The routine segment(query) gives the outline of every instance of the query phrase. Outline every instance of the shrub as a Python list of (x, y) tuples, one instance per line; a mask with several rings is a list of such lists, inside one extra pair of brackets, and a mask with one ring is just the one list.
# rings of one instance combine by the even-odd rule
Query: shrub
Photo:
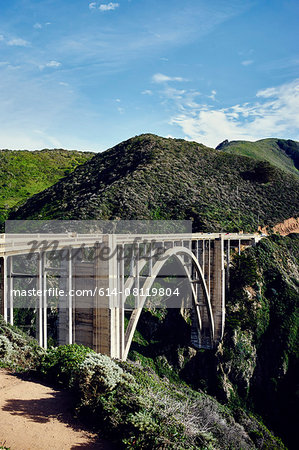
[(74, 380), (75, 372), (88, 354), (94, 352), (91, 349), (82, 345), (74, 344), (70, 345), (65, 345), (50, 349), (47, 352), (42, 359), (39, 369), (41, 375), (57, 383), (66, 387), (72, 386)]
[(0, 318), (0, 367), (8, 367), (18, 371), (30, 370), (35, 368), (37, 364), (39, 364), (42, 356), (45, 352), (32, 337), (31, 338), (20, 330), (4, 321), (1, 315)]

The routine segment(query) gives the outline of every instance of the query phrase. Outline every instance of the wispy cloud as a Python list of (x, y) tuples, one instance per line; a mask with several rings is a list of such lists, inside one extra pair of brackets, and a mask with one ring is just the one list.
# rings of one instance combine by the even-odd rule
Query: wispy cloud
[(54, 68), (62, 66), (61, 65), (61, 63), (57, 61), (53, 60), (51, 61), (50, 61), (44, 66), (49, 67), (54, 67)]
[(235, 140), (257, 140), (268, 136), (287, 137), (295, 139), (299, 139), (299, 118), (298, 114), (299, 104), (299, 78), (292, 82), (258, 91), (256, 95), (258, 100), (254, 103), (245, 103), (221, 109), (214, 109), (206, 105), (201, 105), (197, 108), (190, 108), (182, 107), (183, 112), (173, 116), (170, 123), (179, 126), (183, 131), (187, 138), (204, 143), (208, 145), (215, 146), (224, 139)]
[(107, 4), (102, 4), (99, 6), (99, 10), (104, 12), (105, 11), (109, 11), (114, 10), (119, 7), (119, 3), (115, 3), (111, 2)]
[(7, 41), (7, 45), (12, 46), (16, 46), (25, 47), (30, 45), (31, 44), (27, 41), (21, 38), (15, 38)]
[(44, 64), (39, 65), (39, 67), (42, 71), (45, 68), (57, 68), (61, 66), (62, 64), (60, 62), (53, 60), (50, 61), (45, 64)]
[(215, 99), (217, 92), (216, 90), (212, 90), (211, 93), (210, 97), (209, 95), (208, 97), (213, 100), (215, 100)]
[(248, 66), (252, 64), (253, 64), (254, 61), (252, 60), (245, 60), (240, 63), (244, 66)]
[(160, 73), (158, 73), (153, 75), (152, 80), (155, 83), (164, 83), (174, 81), (181, 82), (186, 81), (188, 81), (181, 77), (173, 77), (162, 74)]
[(37, 24), (36, 22), (33, 26), (33, 28), (38, 29), (42, 29), (42, 25), (41, 24), (37, 22)]
[[(132, 61), (148, 59), (151, 55), (158, 59), (161, 54), (165, 56), (165, 52), (169, 49), (184, 45), (211, 32), (221, 23), (246, 10), (249, 0), (244, 0), (241, 5), (233, 7), (222, 1), (220, 9), (202, 0), (194, 0), (189, 3), (198, 2), (198, 6), (194, 7), (190, 6), (182, 8), (180, 3), (176, 1), (172, 12), (161, 2), (158, 18), (150, 6), (151, 2), (145, 2), (141, 12), (141, 6), (136, 4), (135, 14), (122, 14), (116, 27), (108, 26), (103, 23), (101, 27), (96, 23), (91, 22), (82, 26), (81, 22), (77, 27), (72, 27), (71, 34), (61, 33), (54, 41), (57, 58), (64, 61), (71, 61), (70, 65), (74, 66), (74, 60), (77, 67), (87, 67), (90, 72), (98, 73), (100, 67), (106, 72), (122, 71), (124, 67), (130, 66)], [(121, 6), (120, 2), (116, 3), (105, 1), (87, 1), (93, 16), (97, 12), (104, 15), (109, 14), (110, 4)], [(163, 69), (155, 69), (153, 73), (157, 72)], [(136, 15), (139, 10), (138, 21)], [(98, 9), (102, 6), (102, 12)]]
[(140, 93), (143, 95), (153, 95), (153, 94), (152, 90), (147, 89), (143, 91)]
[(299, 60), (298, 56), (293, 56), (295, 57), (288, 57), (270, 61), (262, 63), (259, 67), (263, 70), (269, 71), (285, 69), (294, 68), (298, 73)]

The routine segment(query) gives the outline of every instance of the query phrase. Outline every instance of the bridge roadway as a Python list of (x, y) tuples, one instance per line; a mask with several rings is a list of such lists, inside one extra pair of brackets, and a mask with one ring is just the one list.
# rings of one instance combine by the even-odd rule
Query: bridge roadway
[[(46, 245), (50, 245), (49, 250), (53, 249), (53, 241), (57, 243), (56, 250), (62, 250), (71, 247), (71, 248), (90, 247), (98, 243), (102, 243), (105, 235), (97, 233), (93, 234), (61, 233), (59, 234), (47, 233), (38, 233), (34, 234), (0, 234), (0, 257), (9, 256), (20, 254), (26, 254), (32, 252), (32, 241), (34, 241), (39, 250), (44, 250), (42, 242), (47, 241)], [(225, 233), (183, 233), (179, 234), (115, 234), (116, 244), (131, 244), (135, 242), (151, 241), (164, 242), (170, 242), (182, 240), (186, 241), (190, 240), (194, 241), (199, 240), (212, 240), (221, 238), (225, 241), (236, 241), (240, 242), (253, 240), (257, 242), (261, 239), (261, 235), (257, 234)]]
[[(48, 321), (49, 305), (46, 292), (49, 285), (49, 274), (54, 275), (48, 256), (51, 250), (68, 256), (59, 261), (60, 267), (55, 271), (60, 271), (60, 287), (64, 288), (66, 295), (58, 299), (58, 339), (60, 344), (77, 342), (88, 346), (99, 352), (122, 359), (126, 359), (146, 297), (139, 294), (141, 289), (145, 292), (149, 292), (166, 261), (172, 259), (180, 266), (189, 282), (192, 299), (192, 344), (200, 348), (211, 348), (217, 346), (223, 336), (225, 320), (225, 289), (229, 279), (229, 268), (232, 254), (258, 242), (261, 238), (259, 234), (220, 233), (143, 234), (80, 234), (74, 233), (48, 234), (0, 234), (1, 285), (0, 310), (6, 320), (13, 324), (14, 320), (14, 281), (19, 278), (36, 279), (36, 286), (39, 290), (36, 302), (36, 315), (37, 339), (42, 346), (47, 347), (48, 337)], [(21, 273), (14, 267), (16, 258), (21, 255), (25, 257), (29, 254), (36, 254), (36, 271), (32, 273)], [(79, 297), (70, 295), (71, 290), (76, 292), (90, 289), (94, 291), (92, 300), (89, 295)], [(82, 249), (94, 249), (94, 256), (92, 260), (84, 260)], [(127, 308), (130, 299), (128, 293), (137, 288), (134, 305)], [(131, 313), (125, 329), (125, 314), (129, 313), (129, 308)], [(116, 296), (98, 294), (116, 291)], [(121, 256), (129, 253), (128, 260)]]

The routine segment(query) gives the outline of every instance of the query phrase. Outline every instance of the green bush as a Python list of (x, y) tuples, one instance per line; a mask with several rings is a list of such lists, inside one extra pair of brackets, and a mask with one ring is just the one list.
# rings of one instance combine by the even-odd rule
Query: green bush
[(82, 345), (73, 344), (71, 345), (65, 345), (53, 348), (47, 351), (47, 352), (42, 359), (39, 369), (40, 374), (44, 377), (56, 383), (69, 388), (73, 383), (75, 372), (88, 354), (94, 352), (91, 349)]
[(45, 352), (34, 339), (30, 337), (17, 328), (5, 322), (0, 314), (0, 367), (7, 367), (18, 371), (33, 370), (40, 362), (41, 357), (43, 356)]

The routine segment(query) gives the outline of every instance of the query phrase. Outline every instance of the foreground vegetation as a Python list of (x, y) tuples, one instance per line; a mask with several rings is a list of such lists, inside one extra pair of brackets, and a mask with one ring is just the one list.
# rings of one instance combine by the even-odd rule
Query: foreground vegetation
[(44, 349), (39, 346), (36, 340), (30, 337), (19, 329), (6, 323), (0, 314), (0, 367), (6, 367), (14, 370), (18, 372), (33, 370), (39, 365), (41, 357), (45, 354)]
[[(113, 360), (104, 355), (94, 353), (88, 348), (74, 344), (70, 346), (63, 346), (38, 353), (38, 361), (34, 360), (37, 355), (35, 347), (29, 339), (24, 346), (25, 358), (35, 362), (35, 366), (24, 364), (24, 358), (19, 356), (8, 346), (1, 347), (0, 356), (5, 365), (24, 370), (32, 369), (29, 372), (48, 382), (72, 390), (74, 394), (74, 411), (82, 420), (97, 429), (123, 448), (175, 448), (190, 449), (194, 448), (217, 449), (233, 448), (244, 449), (265, 448), (264, 443), (270, 449), (284, 448), (283, 444), (278, 440), (255, 418), (239, 408), (238, 414), (233, 414), (229, 408), (221, 405), (213, 398), (203, 393), (196, 392), (183, 383), (172, 383), (166, 378), (161, 379), (153, 370), (143, 368), (138, 364)], [(21, 333), (18, 341), (16, 329), (2, 323), (2, 333), (12, 338), (12, 348), (20, 344), (26, 338)], [(32, 355), (28, 354), (28, 349), (32, 350)], [(18, 353), (22, 353), (21, 346)]]

